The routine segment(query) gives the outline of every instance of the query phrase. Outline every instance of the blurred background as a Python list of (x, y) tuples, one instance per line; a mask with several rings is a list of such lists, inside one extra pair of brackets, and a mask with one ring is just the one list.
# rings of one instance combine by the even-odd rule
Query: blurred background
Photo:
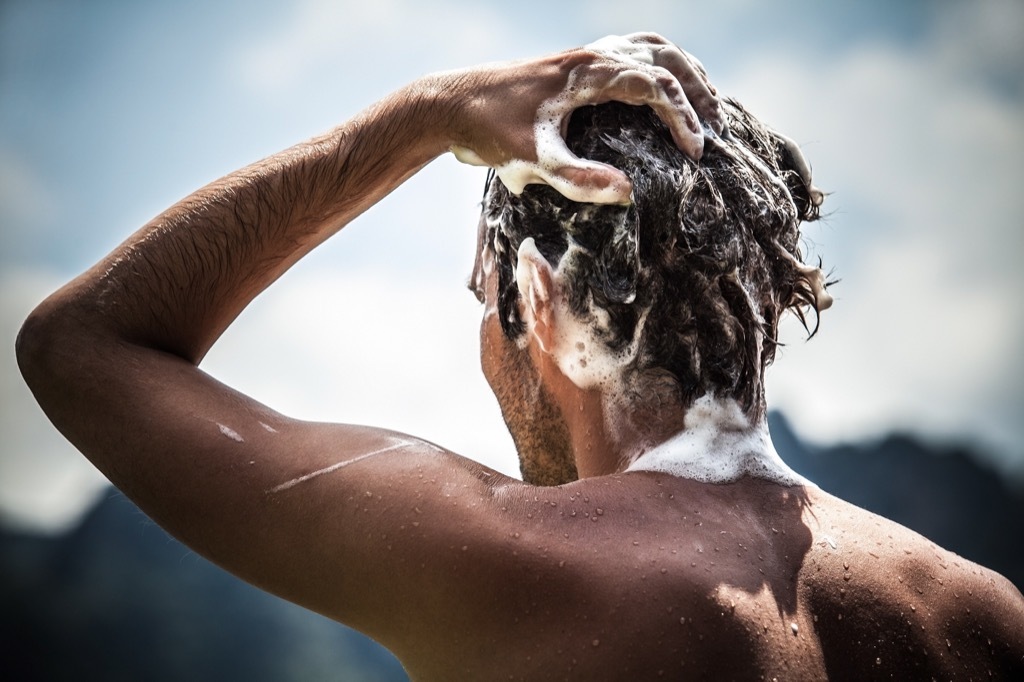
[[(24, 679), (120, 678), (403, 679), (402, 670), (387, 654), (343, 628), (249, 588), (181, 547), (149, 522), (53, 430), (20, 380), (12, 351), (18, 326), (34, 305), (172, 202), (213, 179), (340, 123), (384, 94), (427, 72), (566, 49), (611, 33), (657, 30), (701, 59), (718, 88), (800, 143), (827, 198), (825, 219), (807, 227), (805, 250), (842, 281), (813, 341), (792, 323), (767, 385), (773, 433), (783, 458), (831, 492), (891, 517), (1024, 585), (1024, 307), (1017, 298), (1024, 289), (1024, 4), (1017, 0), (821, 3), (810, 0), (687, 2), (653, 0), (519, 3), (391, 0), (107, 2), (0, 1), (0, 344), (0, 595), (0, 646)], [(464, 286), (472, 264), (476, 215), (485, 173), (445, 156), (298, 265), (248, 308), (206, 359), (203, 369), (289, 416), (373, 424), (413, 433), (517, 476), (515, 453), (478, 367), (477, 327), (481, 310)]]

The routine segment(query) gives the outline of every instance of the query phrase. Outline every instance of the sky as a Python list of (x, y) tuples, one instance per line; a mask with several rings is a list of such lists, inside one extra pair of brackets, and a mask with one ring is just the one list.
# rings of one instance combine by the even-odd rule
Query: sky
[[(1024, 486), (1024, 267), (1024, 191), (1024, 4), (1016, 1), (823, 3), (800, 0), (701, 3), (651, 0), (570, 2), (256, 1), (113, 2), (9, 0), (0, 4), (0, 349), (0, 520), (28, 529), (57, 530), (73, 523), (104, 485), (102, 477), (50, 426), (18, 376), (13, 349), (17, 329), (32, 307), (177, 199), (230, 171), (336, 126), (387, 93), (428, 72), (561, 51), (613, 33), (656, 30), (701, 59), (718, 88), (800, 143), (827, 198), (825, 219), (805, 228), (805, 250), (841, 281), (812, 341), (792, 321), (783, 328), (786, 345), (768, 374), (768, 405), (785, 413), (801, 437), (820, 444), (876, 439), (897, 430), (940, 443), (976, 443), (986, 464)], [(291, 270), (246, 310), (204, 361), (202, 369), (292, 417), (378, 425), (416, 434), (516, 476), (516, 459), (495, 402), (479, 371), (477, 331), (481, 309), (467, 289), (483, 173), (447, 157), (440, 158)]]

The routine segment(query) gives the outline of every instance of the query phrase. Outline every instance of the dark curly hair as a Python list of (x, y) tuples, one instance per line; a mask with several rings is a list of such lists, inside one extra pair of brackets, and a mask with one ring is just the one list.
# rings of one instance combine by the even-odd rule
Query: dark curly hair
[(546, 185), (529, 185), (519, 197), (509, 192), (500, 181), (490, 179), (483, 209), (489, 227), (485, 243), (494, 248), (498, 275), (500, 321), (507, 336), (514, 339), (523, 333), (515, 274), (518, 248), (523, 240), (532, 236), (540, 253), (555, 267), (573, 245), (562, 271), (569, 282), (568, 303), (574, 312), (583, 316), (593, 306), (604, 311), (599, 336), (611, 351), (619, 351), (638, 341), (636, 354), (629, 367), (633, 377), (653, 379), (633, 386), (667, 386), (685, 406), (704, 394), (736, 399), (749, 415), (763, 412), (763, 369), (774, 359), (780, 315), (791, 307), (804, 320), (804, 310), (824, 308), (819, 269), (804, 266), (798, 243), (800, 222), (817, 219), (821, 195), (813, 188), (798, 150), (789, 140), (767, 128), (733, 100), (724, 101), (729, 131), (724, 137), (709, 136), (702, 159), (695, 163), (676, 147), (667, 128), (649, 108), (611, 103), (577, 109), (568, 126), (567, 145), (580, 157), (607, 163), (626, 172), (633, 184), (633, 202), (627, 207), (575, 203)]

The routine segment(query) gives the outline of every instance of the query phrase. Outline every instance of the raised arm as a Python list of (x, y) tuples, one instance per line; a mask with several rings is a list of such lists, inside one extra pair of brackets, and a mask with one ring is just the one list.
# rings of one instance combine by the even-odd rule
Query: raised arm
[[(435, 548), (470, 539), (483, 543), (500, 535), (500, 516), (490, 508), (499, 488), (515, 484), (497, 474), (417, 439), (367, 427), (305, 423), (287, 418), (215, 381), (196, 367), (206, 352), (241, 310), (286, 269), (437, 156), (452, 148), (470, 160), (498, 167), (525, 164), (539, 170), (528, 182), (552, 181), (563, 190), (605, 201), (628, 201), (628, 181), (619, 171), (573, 158), (549, 137), (552, 124), (559, 129), (572, 106), (615, 99), (654, 105), (689, 153), (700, 154), (701, 132), (686, 96), (701, 104), (703, 117), (716, 121), (717, 104), (696, 64), (660, 39), (644, 36), (614, 46), (576, 50), (537, 60), (428, 76), (393, 94), (335, 130), (231, 174), (195, 192), (151, 221), (102, 261), (51, 296), (32, 313), (19, 336), (18, 359), (27, 383), (56, 427), (158, 523), (199, 552), (261, 587), (367, 631), (392, 645), (403, 637), (390, 615), (399, 603), (427, 614), (459, 587), (445, 584)], [(564, 106), (569, 86), (580, 83), (569, 109)]]

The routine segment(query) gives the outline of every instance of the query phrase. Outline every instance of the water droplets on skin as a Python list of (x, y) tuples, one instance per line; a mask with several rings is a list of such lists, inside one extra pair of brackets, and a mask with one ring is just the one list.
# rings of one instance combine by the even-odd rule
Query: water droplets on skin
[(791, 630), (795, 637), (799, 634), (799, 627), (797, 623), (793, 621), (790, 625)]

